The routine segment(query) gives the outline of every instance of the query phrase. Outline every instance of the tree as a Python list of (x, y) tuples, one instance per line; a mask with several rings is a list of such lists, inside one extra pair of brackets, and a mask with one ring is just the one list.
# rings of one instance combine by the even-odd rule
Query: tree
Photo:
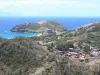
[(87, 45), (86, 45), (82, 48), (84, 48), (84, 52), (86, 53), (90, 53), (89, 52), (90, 47)]
[(58, 42), (55, 44), (57, 44), (56, 48), (61, 51), (65, 51), (69, 49), (69, 48), (73, 48), (73, 42)]

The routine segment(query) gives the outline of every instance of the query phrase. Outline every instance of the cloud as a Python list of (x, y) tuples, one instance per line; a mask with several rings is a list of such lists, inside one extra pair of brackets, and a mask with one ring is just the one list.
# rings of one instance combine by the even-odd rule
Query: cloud
[(89, 2), (77, 1), (73, 0), (75, 1), (69, 0), (18, 0), (14, 1), (2, 1), (0, 2), (0, 6), (7, 6), (12, 5), (16, 6), (19, 5), (23, 5), (28, 4), (26, 5), (34, 4), (32, 5), (36, 4), (34, 5), (38, 4), (42, 4), (49, 5), (47, 4), (54, 5), (60, 5), (65, 4), (63, 5), (74, 6), (72, 5), (79, 6), (95, 6), (93, 5), (98, 6), (99, 4), (100, 3)]
[[(81, 1), (77, 0), (78, 1), (72, 0), (15, 0), (17, 1), (9, 0), (10, 1), (6, 0), (2, 0), (4, 1), (0, 1), (0, 9), (1, 9), (0, 11), (3, 12), (1, 11), (13, 14), (19, 15), (19, 14), (23, 16), (32, 16), (30, 15), (35, 16), (46, 16), (50, 15), (50, 16), (54, 15), (52, 16), (56, 15), (59, 16), (60, 14), (60, 16), (64, 15), (66, 16), (67, 14), (67, 10), (69, 11), (74, 10), (72, 9), (76, 9), (76, 11), (80, 9), (84, 9), (85, 11), (85, 7), (87, 9), (97, 8), (100, 7), (100, 3), (94, 2), (96, 3), (91, 2), (83, 1), (85, 2)], [(68, 9), (66, 10), (64, 9)]]

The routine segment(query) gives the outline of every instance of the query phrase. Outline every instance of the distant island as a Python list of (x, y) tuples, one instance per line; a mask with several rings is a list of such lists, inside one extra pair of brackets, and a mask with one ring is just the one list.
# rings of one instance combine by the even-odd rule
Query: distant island
[(53, 21), (41, 20), (41, 21), (34, 23), (29, 23), (21, 24), (17, 25), (10, 30), (12, 32), (30, 32), (43, 33), (43, 34), (51, 30), (51, 31), (55, 32), (66, 31), (67, 29), (62, 25), (58, 23)]
[[(90, 23), (92, 24), (87, 24), (77, 28), (71, 29), (73, 30), (68, 30), (62, 25), (56, 22), (43, 20), (35, 23), (29, 23), (21, 24), (17, 25), (10, 30), (12, 32), (29, 32), (34, 33), (32, 32), (41, 33), (39, 36), (29, 37), (17, 37), (10, 39), (0, 38), (0, 75), (100, 75), (100, 52), (100, 22)], [(42, 37), (41, 35), (42, 33)]]

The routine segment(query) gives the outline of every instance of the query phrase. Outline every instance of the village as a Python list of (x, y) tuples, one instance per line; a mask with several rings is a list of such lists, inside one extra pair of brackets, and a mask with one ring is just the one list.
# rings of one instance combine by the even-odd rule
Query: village
[(64, 51), (57, 51), (58, 54), (64, 56), (68, 57), (72, 60), (76, 60), (82, 62), (87, 62), (91, 61), (95, 59), (98, 59), (100, 55), (100, 51), (96, 51), (98, 50), (96, 49), (95, 48), (90, 46), (88, 50), (88, 53), (87, 53), (80, 49), (78, 45), (79, 45), (78, 42), (79, 41), (75, 41), (73, 45), (75, 47), (73, 48), (69, 48), (68, 50)]

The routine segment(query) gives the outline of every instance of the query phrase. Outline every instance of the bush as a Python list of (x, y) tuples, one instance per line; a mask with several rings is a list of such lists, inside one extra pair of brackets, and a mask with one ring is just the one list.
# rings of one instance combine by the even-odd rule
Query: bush
[[(43, 60), (42, 57), (45, 56), (46, 58), (46, 53), (42, 48), (37, 42), (32, 40), (32, 39), (20, 37), (18, 37), (16, 38), (7, 40), (7, 39), (0, 42), (0, 64), (4, 63), (3, 64), (2, 67), (4, 70), (6, 73), (6, 75), (7, 75), (8, 70), (10, 69), (10, 74), (13, 75), (29, 75), (27, 74), (30, 69), (32, 68), (36, 68), (42, 65), (43, 63), (42, 64)], [(5, 68), (3, 68), (5, 66), (7, 67)], [(39, 57), (40, 55), (41, 57), (41, 58)], [(40, 58), (39, 60), (37, 59)], [(16, 72), (17, 70), (17, 74)]]
[(73, 42), (69, 42), (60, 41), (56, 42), (56, 48), (61, 51), (66, 51), (70, 48), (75, 48), (73, 46)]

